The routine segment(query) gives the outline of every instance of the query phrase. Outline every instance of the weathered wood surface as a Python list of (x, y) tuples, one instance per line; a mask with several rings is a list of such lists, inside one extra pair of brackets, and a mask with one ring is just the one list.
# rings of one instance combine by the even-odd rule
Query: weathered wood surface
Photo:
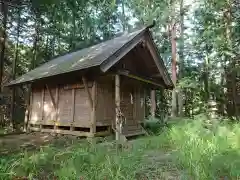
[(43, 106), (42, 95), (42, 90), (40, 89), (33, 89), (32, 96), (32, 103), (31, 107), (30, 118), (29, 123), (32, 124), (40, 124), (42, 119), (42, 110)]
[(82, 79), (84, 86), (86, 92), (87, 92), (89, 104), (92, 109), (93, 107), (93, 101), (92, 96), (87, 84), (88, 84), (86, 79), (83, 75)]
[(53, 97), (53, 93), (55, 92), (56, 88), (55, 89), (53, 88), (49, 88), (47, 85), (46, 88), (44, 92), (44, 102), (43, 117), (42, 124), (51, 125), (53, 125), (56, 119), (55, 120), (56, 116), (56, 108), (57, 108), (55, 97)]
[(54, 123), (55, 125), (54, 129), (56, 129), (56, 125), (59, 120), (59, 86), (57, 83), (56, 87), (56, 91), (55, 98), (56, 104), (55, 115), (55, 119)]
[[(91, 123), (90, 132), (92, 133), (93, 137), (96, 132), (96, 113), (97, 97), (97, 83), (95, 80), (93, 83), (91, 96), (88, 98), (91, 98), (92, 102), (92, 106), (91, 109), (92, 107), (91, 116)], [(88, 88), (87, 89), (88, 91)]]
[[(59, 86), (49, 85), (43, 92), (40, 87), (33, 89), (33, 95), (31, 113), (31, 124), (42, 124), (43, 126), (48, 125), (54, 126), (53, 130), (57, 130), (59, 126), (69, 128), (69, 131), (74, 131), (75, 127), (89, 128), (92, 135), (98, 133), (95, 127), (105, 126), (107, 127), (116, 126), (116, 116), (115, 87), (115, 77), (107, 75), (109, 76), (103, 76), (98, 78), (97, 83), (87, 82), (84, 83), (92, 85), (80, 86), (83, 88), (64, 88), (64, 85)], [(125, 77), (121, 77), (123, 82), (121, 92), (119, 88), (119, 105), (123, 114), (126, 119), (123, 123), (122, 131), (122, 133), (126, 135), (134, 132), (140, 131), (140, 124), (144, 118), (144, 96), (142, 83), (136, 80)], [(92, 100), (93, 105), (92, 109), (88, 99)], [(54, 109), (53, 100), (56, 104)], [(89, 89), (86, 91), (86, 87)], [(51, 93), (53, 97), (51, 99)], [(90, 98), (88, 92), (90, 93)]]
[(97, 92), (97, 98), (96, 117), (96, 122), (97, 126), (103, 126), (107, 125), (112, 126), (110, 125), (115, 124), (115, 103), (114, 92), (115, 94), (114, 85), (114, 78), (111, 76), (103, 76), (98, 79)]
[(76, 89), (75, 96), (75, 106), (74, 121), (73, 126), (80, 127), (90, 127), (91, 121), (90, 123), (91, 115), (91, 109), (89, 105), (87, 92), (83, 89)]
[(73, 124), (75, 119), (74, 120), (75, 112), (75, 98), (76, 90), (74, 89), (72, 89), (72, 109), (71, 120), (72, 122), (70, 131), (71, 130), (72, 132), (73, 128)]
[(71, 118), (73, 109), (72, 108), (72, 91), (70, 89), (66, 90), (65, 91), (62, 87), (60, 90), (59, 88), (59, 106), (58, 104), (59, 112), (59, 119), (57, 123), (57, 125), (61, 125), (70, 126), (72, 122), (70, 121), (72, 120)]
[(115, 124), (116, 128), (115, 126), (116, 132), (115, 131), (116, 135), (116, 140), (119, 141), (122, 133), (122, 125), (120, 113), (121, 113), (121, 109), (120, 105), (121, 101), (120, 96), (120, 75), (116, 74), (115, 77), (115, 99), (116, 111)]

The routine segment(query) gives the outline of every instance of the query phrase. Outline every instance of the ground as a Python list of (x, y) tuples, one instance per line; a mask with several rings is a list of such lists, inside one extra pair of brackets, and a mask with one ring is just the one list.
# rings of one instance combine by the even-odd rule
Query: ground
[(198, 180), (219, 179), (240, 179), (240, 145), (239, 141), (240, 137), (240, 126), (236, 123), (230, 123), (206, 124), (204, 120), (182, 120), (178, 123), (157, 128), (154, 123), (155, 133), (149, 136), (141, 137), (131, 140), (119, 147), (113, 140), (107, 139), (96, 139), (92, 140), (86, 139), (80, 139), (70, 136), (53, 136), (49, 134), (43, 134), (39, 133), (5, 136), (0, 138), (1, 145), (0, 150), (1, 155), (0, 162), (0, 179), (36, 179), (57, 179), (61, 180), (76, 179), (98, 180), (103, 179), (112, 180), (143, 180), (148, 179), (157, 180), (200, 179)]
[[(49, 134), (39, 133), (32, 133), (30, 134), (22, 134), (5, 136), (0, 138), (1, 149), (0, 151), (1, 155), (9, 156), (12, 158), (14, 153), (18, 153), (24, 151), (31, 155), (32, 157), (35, 152), (39, 153), (40, 149), (48, 149), (51, 145), (51, 148), (57, 148), (61, 147), (61, 150), (57, 153), (64, 153), (65, 150), (70, 148), (78, 143), (87, 143), (88, 145), (83, 146), (93, 146), (88, 144), (91, 142), (83, 139), (79, 139), (69, 136), (54, 136)], [(135, 174), (135, 179), (150, 179), (148, 178), (155, 179), (180, 179), (181, 173), (175, 168), (169, 166), (172, 162), (169, 152), (149, 150), (141, 154), (142, 158), (141, 160), (144, 164), (145, 167)], [(124, 150), (126, 152), (132, 151), (133, 146), (140, 140), (139, 138), (128, 141), (130, 142), (123, 144), (123, 147), (116, 153), (124, 154)], [(115, 143), (112, 141), (108, 141), (100, 143), (111, 151), (113, 150), (116, 151)], [(11, 176), (16, 179), (25, 177), (28, 175), (16, 175)], [(47, 176), (50, 174), (46, 174), (42, 173), (43, 176)], [(96, 143), (94, 146), (97, 146)], [(161, 169), (158, 168), (161, 167)]]
[(5, 135), (7, 136), (0, 137), (0, 147), (1, 145), (0, 153), (3, 154), (7, 154), (19, 151), (25, 149), (35, 149), (45, 144), (51, 143), (53, 141), (54, 137), (47, 134), (39, 133), (24, 134), (22, 133), (23, 134)]

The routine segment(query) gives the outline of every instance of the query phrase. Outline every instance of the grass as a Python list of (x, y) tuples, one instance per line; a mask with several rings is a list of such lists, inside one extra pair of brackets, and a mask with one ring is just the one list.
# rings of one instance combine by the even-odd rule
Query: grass
[[(166, 128), (161, 127), (161, 131), (154, 130), (155, 135), (150, 136), (137, 139), (127, 143), (123, 148), (117, 151), (115, 147), (114, 143), (105, 142), (100, 144), (93, 144), (86, 141), (79, 143), (68, 144), (68, 146), (62, 145), (51, 144), (34, 151), (28, 151), (11, 154), (0, 158), (0, 179), (10, 179), (17, 176), (26, 177), (30, 179), (91, 179), (113, 179), (120, 180), (143, 179), (193, 179), (200, 180), (228, 178), (229, 179), (240, 179), (240, 124), (229, 124), (224, 122), (208, 123), (206, 117), (200, 116), (193, 120), (185, 119), (177, 120)], [(155, 128), (152, 121), (150, 126), (147, 127), (150, 132), (151, 127)]]

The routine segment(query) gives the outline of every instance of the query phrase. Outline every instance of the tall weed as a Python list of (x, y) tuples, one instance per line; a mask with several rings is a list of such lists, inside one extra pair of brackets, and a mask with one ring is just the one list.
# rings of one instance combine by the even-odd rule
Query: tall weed
[(196, 179), (208, 179), (229, 178), (233, 178), (235, 179), (240, 178), (240, 143), (239, 145), (240, 137), (240, 124), (229, 124), (221, 122), (216, 123), (210, 127), (205, 125), (206, 119), (199, 118), (194, 120), (182, 120), (182, 122), (176, 124), (169, 130), (168, 135), (171, 140), (172, 146), (178, 150), (175, 153), (176, 158), (179, 165), (185, 169), (192, 176)]

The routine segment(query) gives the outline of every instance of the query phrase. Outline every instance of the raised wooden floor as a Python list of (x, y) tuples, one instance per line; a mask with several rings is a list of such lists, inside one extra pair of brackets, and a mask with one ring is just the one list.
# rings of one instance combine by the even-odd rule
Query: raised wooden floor
[(107, 136), (111, 134), (111, 128), (110, 126), (98, 127), (97, 128), (97, 132), (94, 134), (93, 135), (90, 131), (90, 128), (75, 127), (67, 126), (63, 126), (45, 125), (36, 125), (30, 124), (29, 126), (29, 130), (32, 131), (36, 131), (40, 132), (49, 133), (61, 134), (78, 136), (83, 137), (88, 137), (103, 136)]
[[(97, 133), (93, 134), (90, 132), (90, 128), (82, 127), (62, 126), (46, 125), (34, 124), (30, 124), (29, 126), (29, 130), (32, 131), (48, 133), (61, 134), (78, 136), (83, 137), (89, 137), (106, 136), (111, 135), (116, 130), (113, 130), (111, 126), (97, 126), (96, 128), (96, 132)], [(134, 136), (143, 135), (147, 133), (139, 123), (139, 126), (130, 126), (124, 130), (122, 135), (126, 138), (126, 137), (130, 137)]]

